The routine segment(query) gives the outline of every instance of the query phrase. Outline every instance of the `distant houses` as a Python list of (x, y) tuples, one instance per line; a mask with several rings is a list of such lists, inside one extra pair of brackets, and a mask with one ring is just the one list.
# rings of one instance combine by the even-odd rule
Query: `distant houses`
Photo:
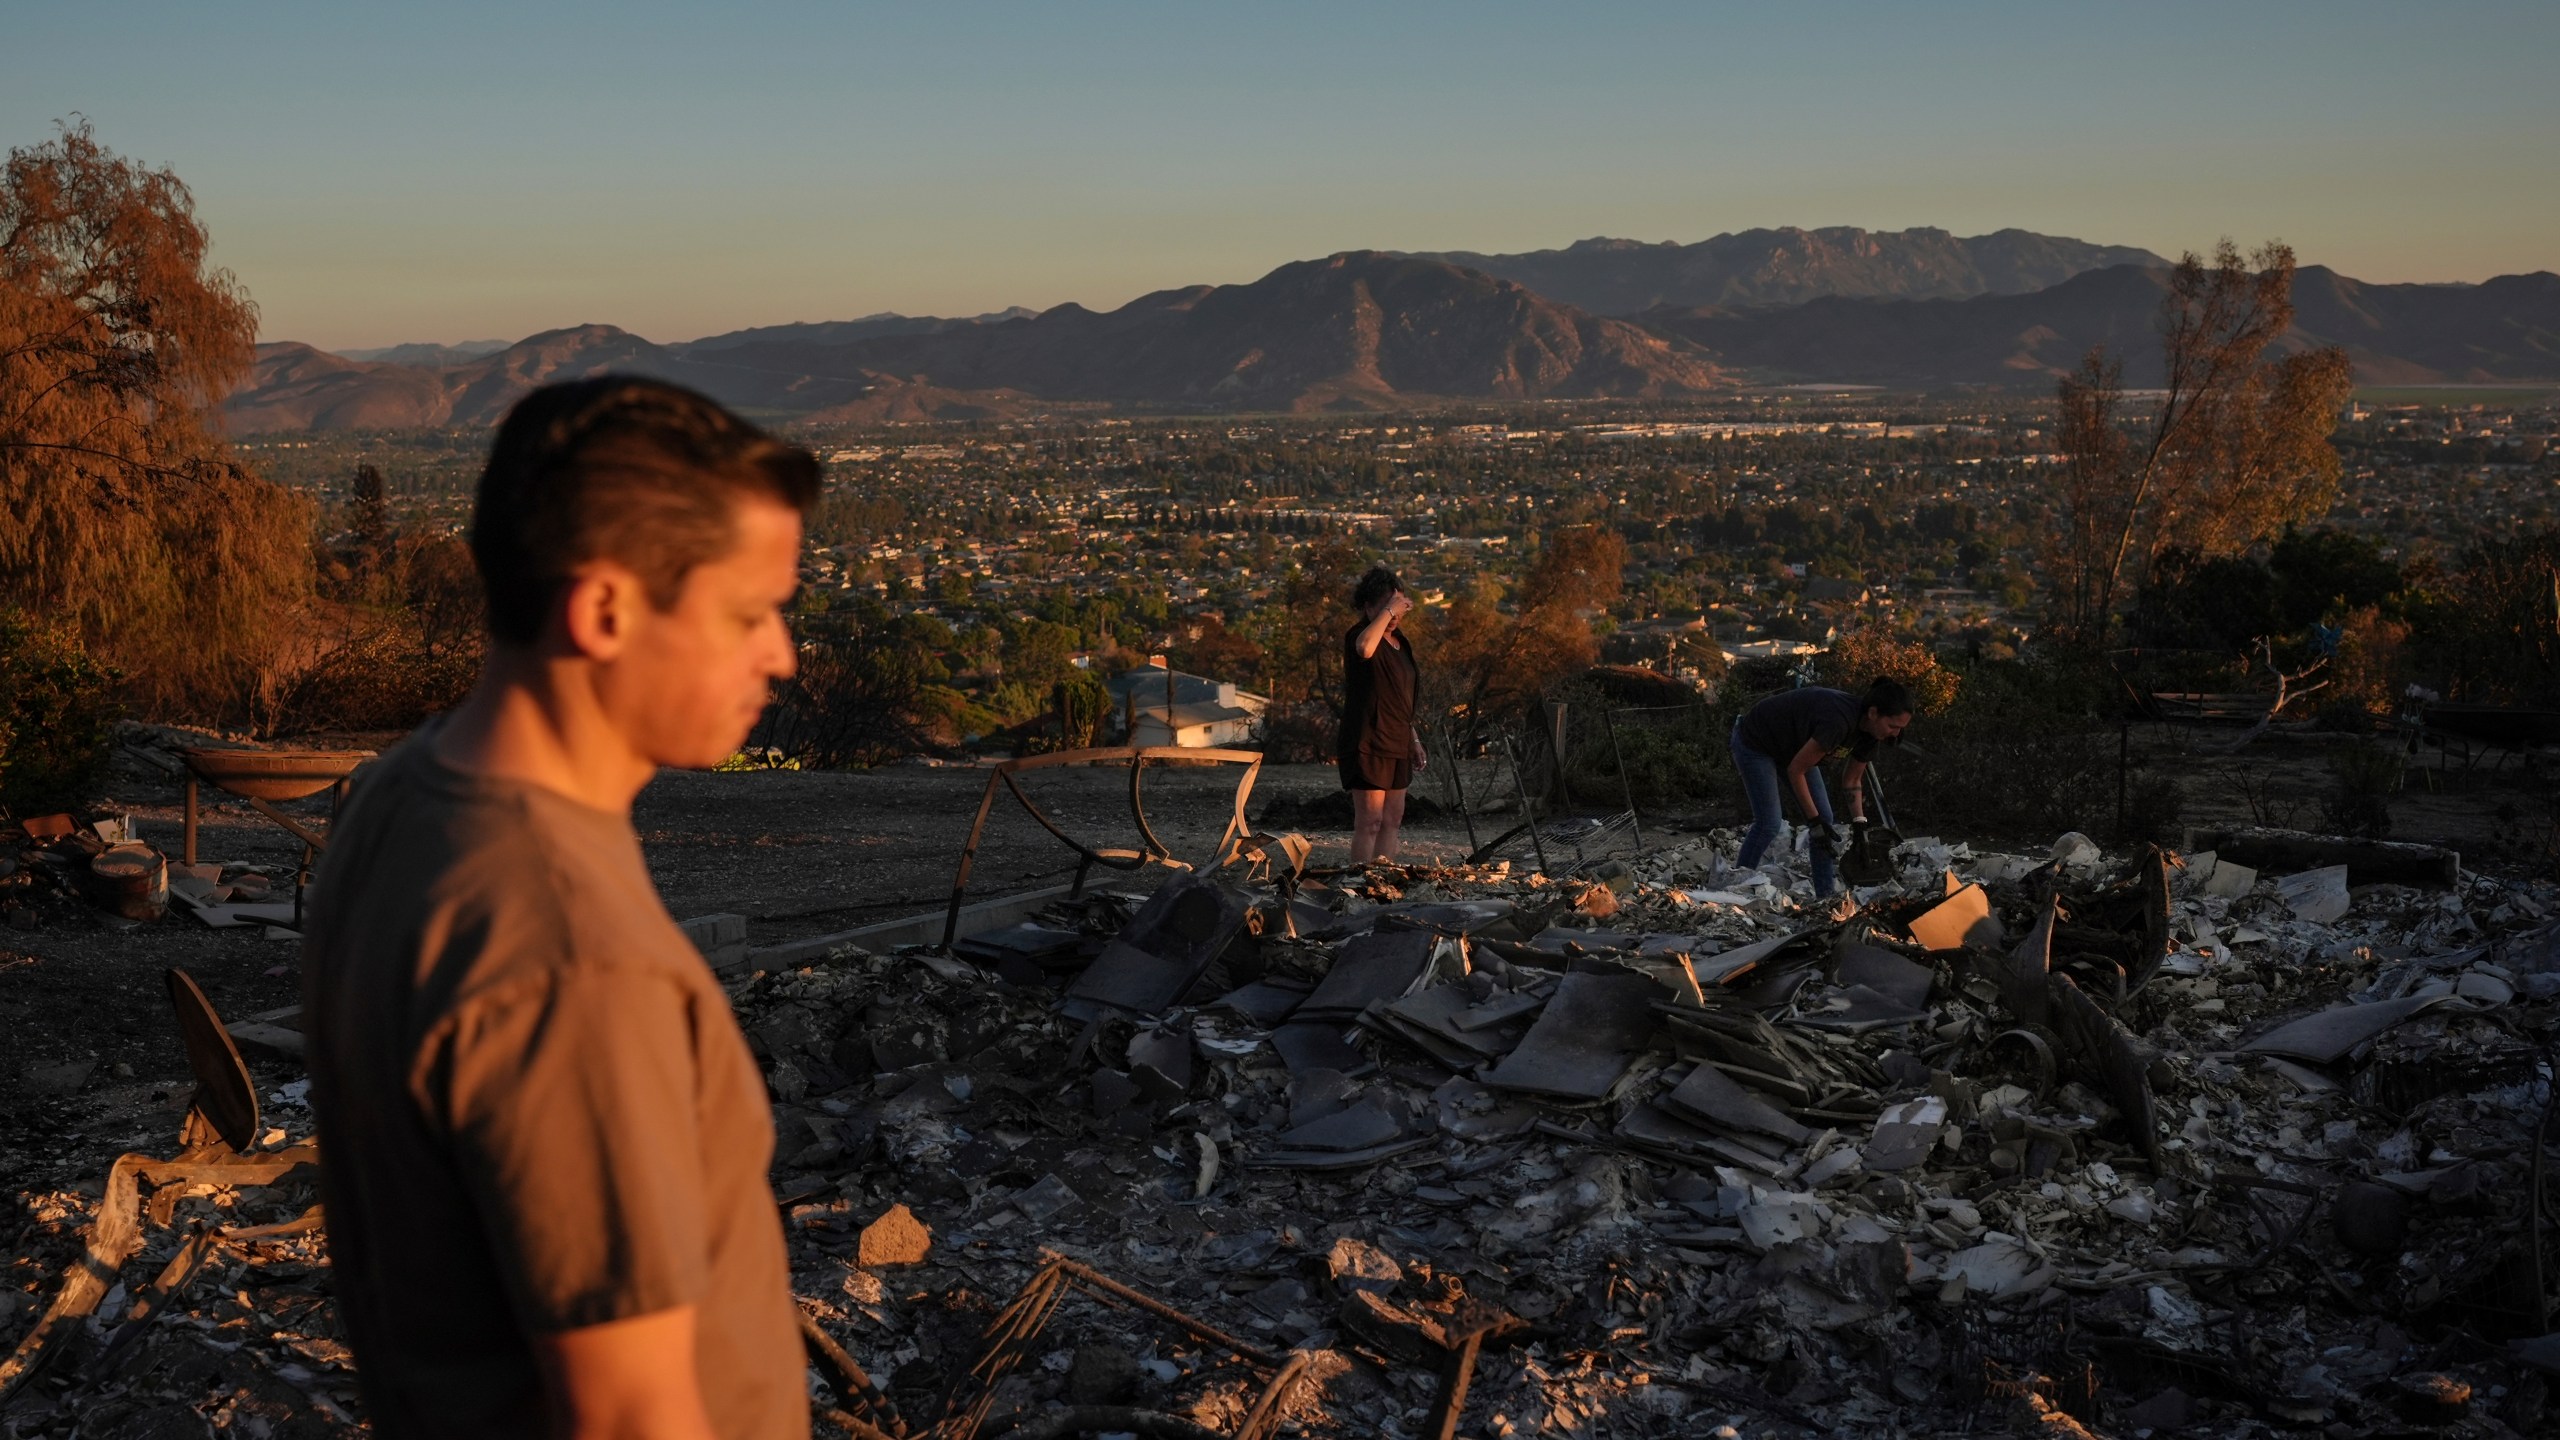
[(1163, 656), (1152, 656), (1146, 664), (1109, 678), (1118, 732), (1125, 742), (1143, 747), (1224, 748), (1250, 745), (1270, 702), (1268, 697), (1240, 690), (1235, 684), (1170, 669)]

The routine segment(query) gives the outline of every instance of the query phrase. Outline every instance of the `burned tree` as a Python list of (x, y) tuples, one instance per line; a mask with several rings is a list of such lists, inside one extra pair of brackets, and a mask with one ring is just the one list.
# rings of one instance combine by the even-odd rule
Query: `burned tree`
[(2177, 546), (2207, 556), (2232, 553), (2326, 507), (2334, 495), (2340, 463), (2329, 437), (2352, 384), (2345, 352), (2332, 347), (2267, 358), (2292, 324), (2294, 257), (2289, 247), (2271, 242), (2246, 258), (2227, 240), (2207, 260), (2188, 253), (2171, 274), (2158, 319), (2162, 342), (2162, 383), (2154, 407), (2140, 414), (2125, 386), (2122, 358), (2097, 347), (2059, 387), (2061, 465), (2056, 472), (2057, 524), (2046, 559), (2053, 625), (2060, 634), (2083, 645), (2104, 644), (2117, 603), (2161, 551)]

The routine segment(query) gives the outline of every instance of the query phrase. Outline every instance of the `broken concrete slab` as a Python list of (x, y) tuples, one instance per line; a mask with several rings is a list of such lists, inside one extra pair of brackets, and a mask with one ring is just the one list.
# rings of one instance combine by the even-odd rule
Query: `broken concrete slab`
[(1060, 1004), (1061, 1011), (1074, 1019), (1091, 1020), (1107, 1012), (1142, 1018), (1156, 1016), (1172, 1005), (1197, 974), (1190, 961), (1161, 957), (1116, 937), (1070, 985)]
[(2336, 865), (2282, 877), (2276, 883), (2277, 897), (2297, 919), (2310, 924), (2326, 925), (2334, 923), (2347, 913), (2352, 903), (2348, 890), (2346, 865)]
[(1167, 882), (1143, 903), (1124, 929), (1067, 988), (1058, 1008), (1072, 1019), (1089, 1021), (1111, 1012), (1142, 1017), (1157, 1015), (1180, 1001), (1245, 934), (1253, 903), (1245, 892), (1204, 875), (1180, 875)]
[(1878, 1118), (1860, 1156), (1866, 1170), (1888, 1173), (1910, 1169), (1923, 1161), (1940, 1142), (1949, 1115), (1946, 1100), (1932, 1094), (1889, 1107)]
[(1812, 929), (1801, 929), (1739, 947), (1691, 957), (1693, 968), (1700, 982), (1731, 985), (1771, 961), (1789, 947), (1815, 933)]
[(1614, 1135), (1628, 1144), (1677, 1163), (1695, 1166), (1722, 1165), (1736, 1166), (1762, 1176), (1775, 1177), (1785, 1170), (1785, 1157), (1774, 1142), (1762, 1138), (1709, 1129), (1655, 1102), (1632, 1107), (1615, 1128)]
[(1813, 1195), (1789, 1192), (1772, 1192), (1764, 1199), (1741, 1206), (1735, 1217), (1747, 1241), (1756, 1249), (1766, 1252), (1787, 1244), (1821, 1236), (1828, 1224), (1829, 1209)]
[(1951, 1283), (1961, 1282), (1961, 1294), (1981, 1295), (1999, 1300), (2037, 1293), (2051, 1286), (2059, 1275), (2053, 1264), (2014, 1239), (1991, 1239), (1953, 1254), (1940, 1266), (1940, 1276)]
[(1528, 1133), (1544, 1114), (1535, 1104), (1462, 1077), (1453, 1077), (1430, 1093), (1440, 1130), (1464, 1140), (1477, 1141), (1506, 1138)]
[[(1444, 982), (1380, 1007), (1376, 1014), (1398, 1034), (1427, 1049), (1457, 1070), (1497, 1058), (1512, 1048), (1513, 1040), (1505, 1038), (1505, 1031), (1492, 1025), (1469, 1027), (1461, 1023), (1479, 1004), (1465, 984)], [(1526, 1011), (1514, 1011), (1512, 1019)]]
[(1644, 938), (1636, 932), (1591, 927), (1549, 926), (1526, 943), (1529, 949), (1554, 958), (1570, 958), (1581, 955), (1635, 951)]
[(2256, 870), (2231, 857), (2218, 856), (2213, 870), (2200, 887), (2201, 893), (2209, 897), (2235, 899), (2247, 896), (2255, 887), (2259, 876)]
[(1800, 995), (1792, 1024), (1808, 1028), (1855, 1034), (1877, 1029), (1914, 1024), (1932, 1018), (1926, 1009), (1906, 1004), (1861, 985), (1828, 991), (1810, 1003)]

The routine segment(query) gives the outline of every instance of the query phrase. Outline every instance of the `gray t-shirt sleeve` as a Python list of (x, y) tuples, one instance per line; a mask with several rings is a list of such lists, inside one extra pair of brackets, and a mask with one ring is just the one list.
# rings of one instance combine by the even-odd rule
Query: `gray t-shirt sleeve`
[(438, 1053), (432, 1087), (445, 1107), (457, 1158), (510, 1289), (511, 1305), (528, 1334), (548, 1334), (698, 1304), (705, 1295), (709, 1229), (697, 1111), (693, 1001), (679, 984), (645, 969), (574, 963), (500, 988), (457, 1009)]

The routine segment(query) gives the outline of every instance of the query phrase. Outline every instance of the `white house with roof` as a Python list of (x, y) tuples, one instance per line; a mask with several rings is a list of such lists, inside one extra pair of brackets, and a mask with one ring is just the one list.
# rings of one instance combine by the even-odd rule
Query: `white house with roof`
[(1144, 747), (1228, 748), (1248, 744), (1270, 702), (1268, 697), (1243, 691), (1234, 684), (1171, 669), (1163, 656), (1154, 656), (1145, 664), (1108, 679), (1122, 742)]

